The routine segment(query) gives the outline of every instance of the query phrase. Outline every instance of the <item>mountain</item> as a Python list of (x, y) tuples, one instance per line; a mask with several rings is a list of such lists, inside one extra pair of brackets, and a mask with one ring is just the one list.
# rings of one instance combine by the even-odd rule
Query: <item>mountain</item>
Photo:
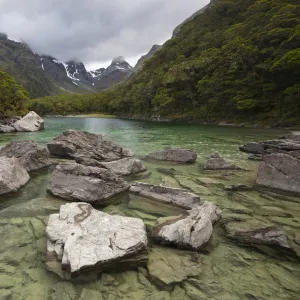
[(196, 13), (175, 29), (173, 37), (158, 51), (150, 58), (145, 61), (142, 68), (128, 81), (120, 85), (111, 93), (105, 99), (109, 111), (129, 116), (137, 115), (143, 117), (159, 116), (177, 119), (196, 119), (208, 122), (228, 121), (233, 122), (256, 122), (275, 123), (287, 126), (300, 123), (300, 4), (298, 0), (213, 0), (210, 4)]
[(106, 89), (119, 83), (133, 72), (133, 68), (125, 61), (123, 57), (119, 57), (115, 58), (109, 66), (105, 69), (101, 69), (94, 71), (99, 73), (98, 77), (96, 76), (95, 82), (95, 86), (98, 91)]
[(149, 52), (145, 55), (144, 55), (138, 60), (136, 66), (135, 64), (134, 70), (133, 68), (134, 73), (140, 70), (142, 70), (141, 69), (146, 61), (151, 58), (154, 54), (162, 48), (162, 46), (160, 45), (155, 45), (157, 44), (153, 45)]
[(72, 93), (79, 94), (94, 93), (110, 87), (117, 84), (132, 72), (132, 67), (121, 57), (114, 59), (108, 68), (102, 68), (92, 71), (87, 71), (82, 62), (73, 60), (66, 62), (61, 61), (49, 55), (39, 55), (33, 52), (27, 44), (11, 40), (4, 34), (0, 34), (0, 71), (6, 72), (10, 75), (15, 78), (17, 82), (27, 90), (33, 98), (64, 93)]

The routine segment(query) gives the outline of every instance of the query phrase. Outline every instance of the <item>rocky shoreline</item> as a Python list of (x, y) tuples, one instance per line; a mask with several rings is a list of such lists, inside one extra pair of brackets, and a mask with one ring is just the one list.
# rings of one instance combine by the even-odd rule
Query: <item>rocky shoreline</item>
[[(276, 192), (287, 192), (300, 196), (300, 165), (299, 161), (300, 141), (297, 135), (290, 135), (278, 140), (250, 143), (240, 147), (242, 151), (262, 156), (255, 185), (247, 186), (236, 183), (227, 187), (223, 182), (247, 173), (243, 168), (226, 160), (217, 152), (212, 153), (198, 168), (199, 172), (194, 178), (180, 172), (176, 166), (197, 164), (197, 153), (189, 149), (168, 149), (149, 154), (145, 159), (170, 164), (170, 168), (157, 168), (158, 173), (164, 178), (159, 185), (142, 182), (131, 182), (128, 176), (142, 174), (147, 170), (143, 160), (130, 150), (106, 140), (104, 136), (81, 131), (68, 130), (47, 144), (46, 149), (31, 141), (11, 142), (0, 150), (1, 167), (0, 194), (5, 195), (18, 192), (29, 181), (33, 171), (43, 170), (53, 164), (52, 157), (56, 157), (55, 167), (47, 184), (47, 192), (57, 198), (48, 201), (35, 200), (27, 205), (19, 204), (0, 211), (4, 217), (18, 215), (19, 210), (26, 215), (45, 214), (44, 225), (35, 225), (37, 219), (31, 222), (37, 236), (43, 237), (43, 246), (47, 243), (46, 268), (64, 280), (69, 280), (70, 291), (66, 292), (70, 296), (73, 282), (77, 280), (105, 282), (106, 272), (125, 272), (145, 270), (143, 276), (157, 285), (175, 293), (174, 283), (182, 281), (184, 294), (192, 294), (187, 286), (194, 285), (195, 295), (200, 291), (195, 279), (201, 272), (203, 254), (208, 253), (207, 258), (220, 248), (219, 238), (225, 239), (227, 244), (253, 250), (277, 260), (298, 262), (300, 258), (300, 247), (298, 217), (282, 208), (273, 207), (272, 203), (281, 195)], [(84, 289), (82, 293), (99, 297), (99, 292), (93, 289), (89, 291)], [(266, 194), (259, 194), (259, 186), (269, 189)], [(203, 276), (210, 276), (209, 272), (203, 271)], [(222, 198), (231, 200), (226, 203)], [(290, 203), (297, 201), (289, 198)], [(177, 259), (181, 267), (176, 264)]]
[(265, 128), (269, 129), (270, 128), (287, 130), (291, 131), (292, 130), (297, 130), (295, 125), (283, 126), (279, 123), (275, 123), (266, 125), (263, 125), (258, 122), (252, 121), (254, 122), (234, 122), (232, 123), (225, 120), (204, 120), (191, 117), (182, 117), (184, 118), (162, 116), (158, 115), (153, 115), (149, 116), (139, 115), (117, 114), (117, 118), (128, 120), (133, 120), (153, 122), (162, 122), (172, 123), (170, 122), (179, 123), (193, 124), (206, 125), (210, 125), (227, 126), (234, 127), (257, 128)]
[(0, 133), (25, 132), (32, 132), (42, 130), (44, 129), (44, 120), (38, 115), (33, 111), (31, 111), (23, 117), (5, 118), (1, 120), (0, 121)]

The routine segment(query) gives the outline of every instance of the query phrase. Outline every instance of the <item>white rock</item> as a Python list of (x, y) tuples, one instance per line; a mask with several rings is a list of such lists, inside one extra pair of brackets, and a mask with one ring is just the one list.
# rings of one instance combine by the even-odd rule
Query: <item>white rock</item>
[(47, 245), (48, 261), (61, 261), (63, 269), (67, 270), (72, 274), (92, 270), (101, 272), (107, 270), (112, 270), (119, 267), (123, 269), (141, 266), (147, 264), (147, 237), (144, 223), (141, 219), (117, 216), (112, 216), (97, 210), (87, 203), (69, 203), (61, 206), (59, 214), (54, 214), (50, 215), (46, 231), (48, 240)]
[(31, 132), (38, 131), (44, 129), (44, 120), (38, 115), (33, 111), (30, 111), (28, 114), (13, 124), (13, 125), (16, 130), (16, 131), (23, 132)]
[(184, 248), (198, 251), (201, 247), (205, 245), (210, 239), (212, 235), (213, 231), (213, 224), (220, 218), (221, 211), (216, 205), (210, 202), (205, 202), (202, 206), (196, 207), (189, 211), (188, 216), (183, 216), (176, 219), (172, 221), (168, 221), (154, 228), (153, 233), (153, 237), (159, 242), (163, 244), (169, 244), (177, 246), (179, 248)]

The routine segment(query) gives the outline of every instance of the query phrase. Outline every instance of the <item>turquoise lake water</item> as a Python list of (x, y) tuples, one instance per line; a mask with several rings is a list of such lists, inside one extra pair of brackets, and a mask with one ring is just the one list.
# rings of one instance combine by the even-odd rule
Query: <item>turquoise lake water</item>
[[(253, 300), (300, 299), (300, 262), (285, 255), (278, 255), (268, 250), (240, 246), (228, 238), (224, 229), (225, 222), (234, 228), (264, 224), (277, 227), (286, 232), (291, 242), (300, 241), (300, 198), (277, 195), (269, 191), (260, 191), (255, 189), (255, 179), (259, 162), (247, 161), (247, 154), (239, 151), (238, 147), (248, 142), (278, 138), (287, 132), (282, 130), (215, 126), (173, 123), (156, 123), (116, 119), (70, 117), (66, 118), (45, 118), (45, 131), (30, 133), (0, 134), (0, 147), (12, 140), (33, 140), (43, 145), (66, 130), (73, 129), (105, 134), (108, 139), (131, 149), (141, 158), (154, 151), (172, 147), (189, 148), (195, 150), (198, 155), (197, 163), (190, 165), (144, 162), (151, 175), (141, 181), (188, 189), (196, 193), (203, 199), (215, 202), (222, 210), (222, 218), (215, 227), (213, 237), (209, 245), (201, 253), (196, 253), (155, 245), (151, 239), (151, 231), (160, 217), (169, 216), (180, 212), (156, 204), (137, 201), (132, 201), (127, 204), (111, 205), (102, 209), (108, 213), (142, 218), (146, 224), (149, 236), (149, 262), (147, 267), (120, 273), (105, 274), (91, 282), (65, 280), (45, 268), (46, 251), (45, 227), (47, 220), (47, 213), (35, 214), (35, 207), (30, 211), (24, 209), (24, 205), (37, 200), (44, 201), (58, 207), (65, 201), (47, 195), (46, 187), (53, 168), (32, 175), (30, 181), (18, 194), (0, 197), (0, 299), (33, 300), (115, 300), (119, 299), (136, 300), (194, 300), (211, 299), (226, 300), (245, 299)], [(219, 151), (224, 158), (243, 167), (247, 171), (235, 171), (228, 175), (221, 171), (203, 171), (201, 167), (207, 156), (215, 151)], [(252, 188), (248, 191), (227, 192), (225, 186), (242, 183)], [(180, 175), (174, 176), (160, 173), (159, 168), (174, 168)], [(200, 184), (210, 178), (216, 184)]]

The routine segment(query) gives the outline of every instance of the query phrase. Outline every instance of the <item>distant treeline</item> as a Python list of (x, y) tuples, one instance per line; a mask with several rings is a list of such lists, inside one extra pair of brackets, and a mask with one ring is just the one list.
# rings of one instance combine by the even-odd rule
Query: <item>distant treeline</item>
[(288, 125), (300, 124), (300, 0), (219, 0), (212, 3), (204, 12), (182, 26), (176, 36), (170, 40), (150, 59), (146, 61), (142, 70), (135, 74), (133, 78), (111, 90), (97, 95), (49, 97), (32, 101), (31, 108), (42, 114), (58, 114), (104, 112), (146, 116), (157, 115), (181, 119), (192, 118), (208, 121), (212, 120), (261, 122)]

